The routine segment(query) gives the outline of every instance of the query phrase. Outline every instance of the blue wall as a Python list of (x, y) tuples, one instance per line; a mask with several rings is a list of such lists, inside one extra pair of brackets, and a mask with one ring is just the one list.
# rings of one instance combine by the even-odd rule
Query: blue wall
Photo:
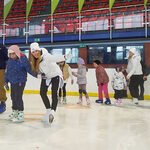
[[(112, 35), (112, 39), (119, 39), (136, 38), (144, 38), (145, 36), (145, 30), (143, 29), (139, 30), (135, 30), (131, 29), (133, 30), (128, 30), (124, 31), (124, 30), (117, 31), (113, 31)], [(93, 40), (109, 40), (110, 38), (110, 33), (106, 31), (104, 32), (94, 32), (83, 34), (82, 35), (82, 41)], [(79, 35), (78, 34), (74, 34), (62, 35), (56, 34), (58, 35), (54, 35), (54, 42), (71, 42), (78, 41), (79, 37)], [(6, 44), (20, 44), (25, 44), (25, 37), (21, 38), (15, 37), (11, 37), (13, 38), (6, 38), (5, 43)], [(35, 39), (38, 39), (40, 43), (41, 42), (51, 42), (51, 40), (50, 36), (45, 36), (40, 35), (42, 36), (29, 37), (28, 42), (30, 43), (35, 41)], [(150, 30), (148, 30), (148, 38), (150, 35)], [(2, 39), (1, 37), (0, 42), (2, 45)]]

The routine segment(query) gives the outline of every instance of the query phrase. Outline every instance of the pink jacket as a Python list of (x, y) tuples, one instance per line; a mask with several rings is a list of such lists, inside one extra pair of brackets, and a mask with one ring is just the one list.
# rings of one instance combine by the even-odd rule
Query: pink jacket
[(103, 83), (108, 83), (109, 82), (109, 78), (104, 68), (100, 65), (98, 65), (98, 66), (95, 71), (96, 71), (96, 75), (97, 81), (98, 84)]

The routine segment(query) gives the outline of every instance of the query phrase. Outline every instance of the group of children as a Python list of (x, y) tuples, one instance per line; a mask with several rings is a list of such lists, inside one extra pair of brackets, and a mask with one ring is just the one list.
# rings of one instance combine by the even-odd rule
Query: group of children
[[(65, 61), (72, 57), (69, 55), (53, 56), (49, 54), (47, 50), (39, 47), (38, 43), (32, 43), (30, 46), (31, 52), (30, 63), (26, 56), (21, 53), (17, 45), (13, 45), (8, 48), (8, 53), (9, 59), (7, 64), (7, 68), (5, 78), (5, 86), (7, 90), (9, 89), (8, 82), (10, 82), (11, 88), (12, 109), (12, 113), (8, 116), (8, 120), (12, 120), (14, 122), (22, 122), (23, 120), (24, 109), (22, 97), (25, 86), (27, 79), (27, 72), (33, 76), (42, 78), (41, 82), (40, 93), (42, 99), (46, 109), (46, 113), (42, 120), (48, 122), (52, 123), (57, 106), (57, 102), (65, 104), (67, 103), (66, 94), (66, 85), (70, 76), (72, 85), (74, 81), (73, 76), (77, 77), (77, 82), (79, 90), (79, 100), (77, 104), (83, 104), (83, 99), (82, 95), (84, 94), (86, 99), (87, 105), (90, 105), (90, 102), (88, 94), (86, 90), (87, 79), (86, 76), (87, 68), (83, 59), (83, 58), (79, 57), (77, 62), (78, 68), (77, 72), (72, 72), (71, 68)], [(92, 63), (95, 68), (95, 72), (97, 83), (98, 88), (99, 98), (95, 103), (103, 103), (103, 91), (106, 99), (104, 104), (109, 105), (112, 103), (109, 97), (108, 90), (108, 86), (109, 78), (106, 71), (102, 66), (100, 60), (96, 60)], [(116, 67), (111, 83), (114, 91), (115, 104), (122, 104), (122, 98), (128, 96), (126, 91), (127, 87), (127, 83), (126, 81), (124, 68)], [(47, 91), (50, 84), (52, 84), (52, 105), (50, 105), (50, 102), (47, 96)], [(63, 90), (63, 100), (61, 100), (62, 92)], [(63, 79), (64, 84), (61, 84)]]
[[(82, 104), (83, 102), (82, 94), (84, 94), (87, 102), (87, 105), (90, 105), (90, 102), (89, 97), (86, 90), (87, 79), (86, 76), (87, 69), (85, 63), (83, 59), (79, 57), (77, 63), (78, 67), (78, 71), (76, 72), (72, 72), (71, 74), (71, 68), (64, 62), (60, 62), (59, 65), (63, 73), (65, 83), (69, 76), (71, 77), (71, 81), (73, 85), (73, 79), (72, 75), (76, 77), (77, 77), (77, 82), (79, 90), (79, 102), (78, 100), (77, 104)], [(95, 70), (98, 88), (99, 98), (100, 99), (96, 100), (96, 103), (103, 103), (103, 91), (106, 99), (106, 100), (104, 103), (107, 105), (111, 104), (111, 101), (109, 97), (108, 90), (108, 86), (109, 78), (105, 70), (102, 66), (100, 61), (99, 60), (95, 60), (93, 63), (93, 66), (97, 69)], [(114, 92), (115, 104), (122, 104), (122, 99), (123, 97), (127, 97), (127, 84), (124, 73), (125, 72), (123, 67), (117, 67), (114, 73), (112, 81), (111, 81)], [(64, 84), (63, 89), (63, 103), (66, 104), (66, 84)], [(60, 88), (59, 98), (60, 102), (61, 94), (61, 90)], [(67, 65), (67, 67), (65, 70), (65, 66)], [(63, 67), (64, 65), (64, 69)]]

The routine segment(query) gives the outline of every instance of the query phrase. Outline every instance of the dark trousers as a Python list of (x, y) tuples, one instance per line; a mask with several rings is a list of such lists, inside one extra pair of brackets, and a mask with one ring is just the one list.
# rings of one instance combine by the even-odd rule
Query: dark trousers
[(141, 80), (143, 80), (143, 76), (141, 75), (132, 75), (130, 79), (129, 87), (130, 93), (133, 98), (138, 98), (139, 96), (139, 88), (138, 90)]
[(46, 85), (46, 79), (42, 79), (41, 83), (40, 92), (41, 97), (46, 108), (47, 109), (51, 108), (52, 109), (56, 111), (58, 100), (58, 96), (59, 86), (60, 78), (61, 77), (57, 76), (51, 79), (51, 83), (49, 83), (53, 86), (51, 86), (52, 98), (52, 104), (50, 107), (50, 102), (48, 97), (47, 95), (48, 87), (50, 87)]
[(66, 97), (66, 84), (65, 82), (62, 88), (62, 90), (60, 87), (59, 92), (59, 97), (61, 97), (61, 93), (63, 90), (63, 97)]
[(114, 98), (117, 99), (123, 98), (124, 96), (124, 90), (115, 90)]
[(11, 93), (12, 105), (12, 109), (15, 110), (23, 111), (24, 109), (23, 98), (22, 100), (23, 93), (25, 86), (26, 83), (24, 82), (22, 83), (11, 84)]
[(123, 98), (127, 98), (127, 90), (123, 90)]
[(144, 80), (141, 80), (139, 86), (140, 91), (139, 96), (140, 97), (142, 97), (140, 98), (144, 97)]

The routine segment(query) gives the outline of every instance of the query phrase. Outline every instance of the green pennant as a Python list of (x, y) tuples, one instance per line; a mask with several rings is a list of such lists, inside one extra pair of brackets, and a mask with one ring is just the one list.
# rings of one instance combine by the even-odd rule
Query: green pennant
[(59, 0), (51, 0), (51, 16), (52, 16), (55, 10), (56, 9), (59, 2)]
[(116, 0), (109, 0), (109, 10), (111, 11), (112, 8), (115, 1)]
[(4, 9), (3, 20), (5, 21), (10, 10), (14, 2), (14, 0), (4, 0)]
[(28, 18), (31, 8), (33, 1), (34, 0), (26, 0), (26, 18)]
[(78, 8), (79, 14), (81, 12), (84, 2), (84, 0), (78, 0)]
[(144, 0), (144, 7), (146, 7), (148, 0)]

